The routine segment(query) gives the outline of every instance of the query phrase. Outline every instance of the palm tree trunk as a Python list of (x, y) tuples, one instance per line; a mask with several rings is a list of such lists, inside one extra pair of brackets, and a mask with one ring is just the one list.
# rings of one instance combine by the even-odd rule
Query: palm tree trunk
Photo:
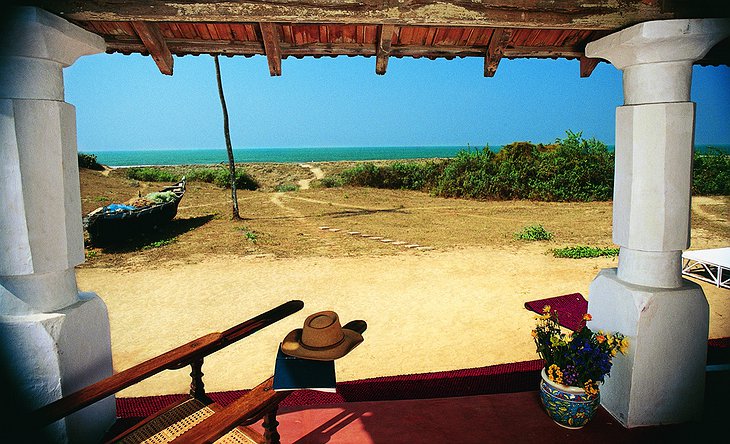
[(220, 67), (218, 55), (214, 55), (214, 58), (219, 95), (223, 114), (223, 122), (225, 139), (229, 163), (229, 170), (231, 190), (232, 208), (232, 219), (240, 219), (240, 216), (237, 199), (235, 167), (235, 163), (230, 135), (228, 113), (222, 84)]

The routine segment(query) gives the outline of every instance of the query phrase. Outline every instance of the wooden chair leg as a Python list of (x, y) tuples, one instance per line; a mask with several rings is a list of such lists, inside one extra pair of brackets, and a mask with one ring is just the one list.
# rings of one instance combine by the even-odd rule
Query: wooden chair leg
[(280, 436), (277, 430), (277, 427), (279, 423), (276, 418), (278, 406), (273, 407), (264, 417), (262, 425), (264, 429), (264, 436), (266, 444), (280, 444)]

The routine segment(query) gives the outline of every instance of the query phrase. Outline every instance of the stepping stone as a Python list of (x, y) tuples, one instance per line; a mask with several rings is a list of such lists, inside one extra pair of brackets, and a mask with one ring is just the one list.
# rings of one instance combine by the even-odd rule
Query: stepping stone
[(348, 232), (347, 233), (347, 234), (352, 235), (359, 235), (362, 233), (355, 231), (350, 231)]
[(394, 241), (390, 239), (389, 239), (381, 239), (381, 242), (388, 243), (390, 243)]
[(361, 237), (368, 238), (369, 238), (372, 236), (368, 234), (361, 234)]
[(376, 236), (371, 236), (370, 239), (373, 240), (382, 240), (383, 238), (384, 237)]
[(417, 250), (424, 251), (433, 250), (434, 248), (435, 247), (423, 246), (419, 246), (421, 247), (416, 247)]
[(407, 242), (399, 241), (394, 241), (393, 240), (392, 245), (405, 245), (406, 243)]
[(420, 246), (421, 245), (415, 244), (408, 244), (410, 245), (405, 245), (406, 248), (416, 248)]
[(319, 226), (321, 227), (317, 227), (321, 230), (327, 230), (331, 228), (327, 226)]
[(337, 228), (329, 228), (328, 231), (333, 232), (338, 232), (341, 230)]

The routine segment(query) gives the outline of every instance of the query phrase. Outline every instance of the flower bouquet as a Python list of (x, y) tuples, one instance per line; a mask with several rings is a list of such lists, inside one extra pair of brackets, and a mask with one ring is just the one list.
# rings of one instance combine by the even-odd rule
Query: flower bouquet
[(545, 306), (541, 315), (536, 316), (537, 326), (532, 332), (537, 352), (545, 363), (541, 385), (541, 398), (548, 413), (558, 424), (573, 428), (580, 428), (591, 419), (599, 403), (599, 386), (610, 373), (613, 358), (619, 353), (625, 353), (628, 347), (628, 341), (622, 333), (608, 333), (601, 331), (594, 332), (584, 324), (592, 318), (589, 314), (584, 314), (581, 326), (575, 332), (563, 333), (558, 321), (558, 313)]

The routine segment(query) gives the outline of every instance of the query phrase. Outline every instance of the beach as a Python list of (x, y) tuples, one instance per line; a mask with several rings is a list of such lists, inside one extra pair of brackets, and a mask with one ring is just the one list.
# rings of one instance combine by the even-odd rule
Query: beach
[[(205, 183), (190, 183), (166, 242), (159, 246), (140, 245), (133, 249), (87, 248), (87, 262), (76, 268), (79, 290), (96, 292), (105, 302), (109, 313), (114, 369), (122, 370), (207, 333), (223, 330), (293, 298), (304, 301), (305, 309), (206, 359), (203, 369), (207, 391), (249, 389), (272, 374), (277, 345), (291, 329), (300, 328), (307, 314), (322, 310), (335, 310), (344, 322), (359, 318), (368, 322), (364, 343), (336, 364), (338, 381), (469, 368), (537, 359), (531, 336), (535, 315), (523, 307), (527, 301), (578, 292), (590, 300), (589, 285), (600, 269), (616, 267), (617, 258), (558, 259), (548, 250), (569, 245), (611, 246), (611, 202), (574, 202), (482, 201), (437, 198), (421, 192), (359, 188), (310, 188), (277, 193), (277, 185), (306, 181), (344, 169), (352, 163), (326, 162), (305, 164), (247, 164), (243, 166), (263, 185), (259, 191), (238, 191), (243, 221), (230, 221), (230, 192)], [(81, 169), (82, 210), (85, 214), (98, 206), (158, 189), (162, 184), (127, 180), (120, 170), (101, 172)], [(728, 197), (693, 198), (692, 249), (725, 247), (730, 231)], [(121, 392), (119, 396), (143, 396), (187, 392), (190, 370), (169, 371)], [(701, 282), (710, 306), (710, 338), (730, 337), (730, 292)], [(551, 241), (528, 242), (515, 239), (514, 233), (532, 224), (541, 224), (554, 235)]]

